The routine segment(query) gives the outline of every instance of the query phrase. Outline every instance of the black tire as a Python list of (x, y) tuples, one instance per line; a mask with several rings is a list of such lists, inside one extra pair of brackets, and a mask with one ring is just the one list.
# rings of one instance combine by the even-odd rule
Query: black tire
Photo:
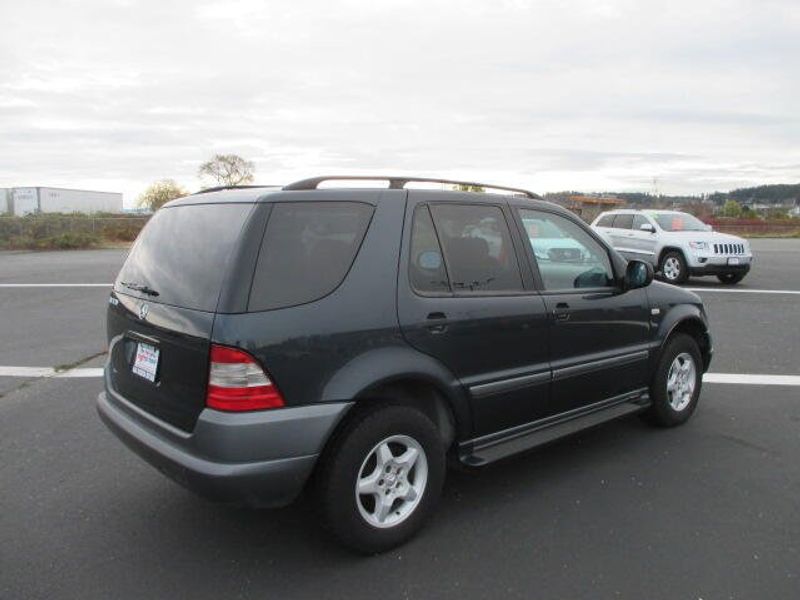
[(717, 275), (718, 280), (722, 283), (726, 285), (733, 285), (737, 284), (743, 280), (746, 274), (747, 273), (726, 273)]
[[(671, 427), (683, 424), (691, 417), (697, 406), (702, 384), (702, 359), (698, 345), (692, 336), (680, 333), (670, 337), (659, 360), (650, 388), (651, 405), (644, 414), (646, 420), (655, 425), (663, 427)], [(680, 356), (690, 356), (694, 366), (693, 381), (693, 391), (689, 397), (688, 403), (683, 406), (671, 395), (667, 388), (668, 379), (673, 363)], [(678, 410), (672, 400), (679, 405)]]
[[(434, 511), (440, 497), (446, 470), (445, 449), (438, 429), (426, 415), (413, 407), (380, 403), (365, 409), (357, 407), (358, 412), (344, 423), (325, 451), (316, 473), (316, 497), (324, 526), (346, 546), (361, 553), (374, 554), (396, 547), (411, 538)], [(401, 522), (381, 528), (370, 523), (361, 511), (371, 498), (375, 504), (378, 496), (356, 495), (356, 481), (364, 475), (362, 468), (379, 473), (377, 465), (371, 469), (367, 468), (377, 446), (392, 436), (406, 436), (417, 442), (424, 452), (427, 466), (427, 480), (417, 502)], [(392, 513), (407, 500), (397, 497), (387, 519), (395, 518)], [(412, 472), (414, 477), (418, 476), (422, 461), (418, 459)], [(410, 476), (400, 486), (409, 486)], [(377, 504), (372, 505), (377, 513)]]
[(689, 276), (688, 266), (683, 255), (680, 251), (668, 251), (663, 254), (659, 263), (659, 271), (662, 279), (667, 282), (678, 285), (686, 282)]

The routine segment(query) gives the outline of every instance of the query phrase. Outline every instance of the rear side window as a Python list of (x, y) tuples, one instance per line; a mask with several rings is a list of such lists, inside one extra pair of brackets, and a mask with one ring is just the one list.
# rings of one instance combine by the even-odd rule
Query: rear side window
[(448, 293), (450, 289), (440, 246), (428, 207), (423, 204), (415, 208), (412, 227), (411, 244), (410, 277), (412, 286), (415, 290), (424, 293)]
[(215, 311), (223, 280), (228, 272), (228, 262), (246, 219), (253, 208), (253, 204), (210, 204), (177, 206), (159, 210), (148, 223), (137, 240), (119, 274), (115, 284), (116, 291), (156, 302), (204, 311)]
[(451, 284), (454, 291), (487, 292), (518, 291), (522, 289), (521, 277), (507, 223), (502, 211), (498, 206), (477, 205), (439, 204), (431, 206), (435, 226), (443, 248)]
[(601, 217), (597, 222), (596, 226), (603, 227), (612, 227), (614, 216), (613, 214), (608, 214)]
[(615, 216), (613, 227), (620, 229), (631, 229), (633, 221), (633, 215), (629, 214), (620, 214)]
[(373, 206), (355, 202), (291, 202), (275, 204), (270, 215), (258, 259), (249, 301), (249, 311), (256, 311), (280, 308), (312, 302), (332, 292), (343, 280), (354, 260), (365, 234), (373, 212)]

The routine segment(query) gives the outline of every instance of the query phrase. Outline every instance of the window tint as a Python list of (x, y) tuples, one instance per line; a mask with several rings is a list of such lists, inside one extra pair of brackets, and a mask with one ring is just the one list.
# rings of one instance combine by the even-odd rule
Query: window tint
[(414, 210), (411, 238), (410, 278), (412, 286), (416, 291), (434, 293), (449, 292), (450, 288), (441, 250), (429, 211), (428, 207), (424, 205), (420, 205)]
[(613, 220), (615, 215), (611, 214), (607, 214), (602, 216), (597, 223), (597, 226), (604, 227), (612, 227)]
[(271, 212), (260, 251), (250, 297), (249, 310), (254, 311), (272, 309), (307, 303), (329, 294), (341, 283), (353, 262), (374, 210), (370, 205), (352, 202), (299, 202), (295, 203), (276, 203)]
[[(531, 246), (545, 289), (550, 290), (562, 290), (580, 288), (608, 287), (613, 285), (613, 272), (608, 255), (604, 247), (595, 240), (577, 224), (566, 218), (554, 214), (526, 209), (519, 209), (520, 216)], [(558, 231), (558, 236), (549, 232)]]
[[(115, 285), (115, 291), (148, 300), (203, 311), (215, 311), (223, 280), (228, 271), (228, 260), (238, 240), (243, 225), (252, 208), (253, 204), (210, 204), (176, 206), (159, 210), (150, 220), (139, 236), (117, 278)], [(146, 294), (133, 288), (148, 288), (159, 295)]]
[(614, 223), (613, 227), (621, 229), (631, 229), (633, 221), (633, 215), (629, 214), (619, 214), (615, 216)]
[(640, 230), (642, 225), (651, 224), (643, 215), (638, 214), (633, 217), (632, 229), (636, 230)]
[(452, 287), (454, 291), (512, 291), (522, 289), (521, 277), (506, 221), (501, 209), (497, 206), (440, 204), (431, 207), (436, 229), (443, 248)]

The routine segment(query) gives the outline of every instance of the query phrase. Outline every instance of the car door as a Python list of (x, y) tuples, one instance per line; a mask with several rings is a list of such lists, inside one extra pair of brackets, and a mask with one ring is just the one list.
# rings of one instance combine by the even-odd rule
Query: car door
[(398, 313), (404, 337), (414, 347), (440, 361), (454, 374), (469, 393), (476, 436), (530, 422), (547, 409), (550, 379), (547, 342), (549, 321), (544, 301), (534, 289), (530, 270), (520, 270), (522, 243), (516, 228), (509, 226), (511, 215), (503, 197), (487, 195), (477, 204), (474, 194), (447, 194), (414, 190), (409, 193), (398, 290)]
[[(528, 240), (528, 256), (550, 318), (549, 341), (551, 366), (553, 370), (550, 409), (551, 414), (559, 414), (633, 393), (647, 386), (647, 360), (649, 355), (650, 321), (648, 301), (644, 288), (622, 292), (617, 285), (619, 277), (606, 247), (590, 229), (568, 215), (515, 205), (514, 210), (518, 226)], [(562, 236), (564, 247), (583, 249), (580, 256), (556, 252), (547, 254), (537, 251), (538, 244), (535, 238), (539, 231), (547, 231), (552, 238), (554, 229)]]
[(627, 258), (635, 258), (635, 252), (632, 252), (633, 234), (632, 229), (633, 215), (629, 213), (620, 213), (615, 216), (612, 229), (610, 231), (610, 237), (613, 247)]
[[(654, 265), (656, 260), (655, 254), (655, 250), (657, 242), (657, 237), (654, 224), (650, 222), (646, 216), (642, 214), (636, 214), (633, 216), (631, 232), (628, 234), (630, 240), (628, 244), (630, 251), (630, 257), (649, 262)], [(643, 225), (648, 225), (653, 229), (650, 231), (641, 229)]]

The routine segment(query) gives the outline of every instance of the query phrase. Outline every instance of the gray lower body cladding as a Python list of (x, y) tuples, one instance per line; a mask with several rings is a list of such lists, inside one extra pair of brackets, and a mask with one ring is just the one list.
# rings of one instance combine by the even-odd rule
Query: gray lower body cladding
[(273, 507), (287, 505), (299, 494), (308, 479), (330, 433), (351, 404), (347, 402), (322, 404), (247, 413), (225, 413), (204, 409), (192, 433), (186, 433), (161, 422), (108, 389), (98, 396), (97, 409), (101, 418), (111, 431), (133, 451), (170, 478), (200, 495), (215, 501), (259, 507)]

